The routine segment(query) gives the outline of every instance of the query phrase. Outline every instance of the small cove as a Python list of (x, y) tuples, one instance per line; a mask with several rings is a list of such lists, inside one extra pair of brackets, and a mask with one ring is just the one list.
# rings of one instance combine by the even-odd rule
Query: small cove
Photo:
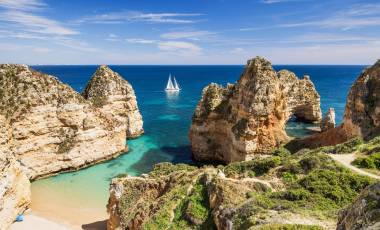
[[(156, 163), (162, 162), (185, 163), (193, 163), (187, 135), (191, 122), (192, 114), (201, 94), (202, 88), (211, 82), (215, 82), (224, 85), (228, 82), (234, 83), (239, 77), (244, 66), (110, 66), (113, 70), (118, 72), (133, 85), (136, 93), (139, 107), (143, 117), (145, 134), (137, 139), (127, 141), (130, 151), (115, 159), (74, 172), (66, 173), (32, 182), (32, 209), (44, 216), (86, 224), (105, 219), (106, 215), (106, 205), (108, 197), (108, 186), (112, 178), (120, 174), (138, 175), (149, 172)], [(310, 75), (321, 97), (321, 105), (324, 113), (330, 107), (335, 107), (338, 124), (342, 120), (347, 92), (352, 83), (364, 67), (360, 66), (275, 66), (276, 70), (287, 69), (294, 72), (300, 77), (306, 74)], [(88, 81), (97, 66), (36, 66), (35, 69), (56, 76), (62, 81), (80, 92)], [(168, 94), (163, 91), (169, 73), (175, 75), (183, 90), (178, 94)], [(287, 127), (287, 132), (293, 136), (304, 136), (310, 134), (306, 128), (312, 126), (296, 122), (290, 122)]]

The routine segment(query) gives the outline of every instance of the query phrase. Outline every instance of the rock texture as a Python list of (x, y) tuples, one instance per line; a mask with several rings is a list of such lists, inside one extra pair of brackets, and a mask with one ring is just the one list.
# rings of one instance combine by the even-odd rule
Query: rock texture
[(320, 134), (316, 134), (304, 139), (299, 140), (295, 140), (290, 143), (291, 148), (295, 150), (300, 149), (305, 147), (312, 148), (328, 145), (335, 145), (359, 136), (365, 139), (369, 139), (380, 134), (380, 59), (372, 66), (364, 70), (353, 84), (349, 92), (346, 104), (343, 122), (341, 125), (333, 129), (330, 129)]
[(18, 215), (24, 211), (30, 203), (31, 193), (30, 187), (30, 183), (26, 175), (23, 171), (20, 165), (12, 155), (9, 151), (7, 144), (8, 143), (7, 128), (5, 122), (5, 117), (0, 114), (0, 229), (8, 229), (8, 228)]
[[(25, 169), (29, 178), (33, 179), (68, 170), (72, 170), (114, 157), (127, 150), (126, 142), (127, 125), (114, 117), (121, 112), (112, 107), (103, 111), (85, 99), (78, 93), (52, 76), (37, 72), (24, 65), (11, 65), (5, 64), (0, 66), (0, 112), (5, 118), (7, 141), (7, 145), (10, 151)], [(134, 98), (133, 91), (129, 91), (130, 94), (124, 97)], [(117, 84), (111, 80), (109, 84), (117, 88)], [(87, 87), (87, 92), (93, 92), (91, 85)], [(124, 81), (119, 81), (120, 84), (127, 85)], [(105, 88), (113, 88), (106, 85)]]
[(329, 108), (329, 109), (322, 120), (320, 126), (322, 132), (326, 131), (330, 129), (335, 128), (335, 112), (334, 108)]
[(293, 116), (300, 120), (310, 122), (317, 122), (321, 121), (320, 98), (311, 81), (307, 75), (302, 79), (298, 79), (294, 73), (284, 70), (277, 72), (272, 68), (271, 63), (262, 58), (259, 57), (249, 60), (241, 77), (235, 85), (229, 85), (225, 88), (216, 84), (211, 84), (204, 89), (200, 100), (193, 116), (193, 122), (189, 133), (194, 159), (201, 160), (220, 161), (226, 163), (245, 160), (251, 155), (257, 153), (264, 153), (289, 140), (284, 130), (287, 121)]
[(126, 133), (128, 138), (134, 138), (143, 134), (143, 121), (137, 105), (136, 97), (132, 86), (117, 73), (112, 71), (109, 67), (103, 65), (100, 66), (92, 77), (83, 93), (84, 98), (91, 101), (93, 105), (99, 108), (103, 113), (113, 117), (123, 124), (125, 125)]
[(370, 178), (354, 174), (340, 166), (323, 151), (307, 150), (291, 155), (283, 149), (277, 149), (277, 155), (264, 158), (241, 162), (235, 162), (228, 165), (215, 168), (211, 166), (205, 166), (201, 168), (182, 164), (174, 165), (167, 163), (163, 163), (156, 165), (153, 171), (141, 177), (121, 176), (112, 180), (110, 187), (110, 196), (107, 208), (110, 215), (108, 222), (108, 229), (215, 229), (223, 230), (238, 229), (335, 229), (338, 211), (353, 201), (361, 190), (373, 182)]
[(357, 198), (355, 202), (345, 209), (341, 211), (338, 220), (337, 230), (361, 230), (359, 229), (375, 230), (380, 229), (380, 183), (378, 183), (370, 186), (361, 192), (360, 196)]

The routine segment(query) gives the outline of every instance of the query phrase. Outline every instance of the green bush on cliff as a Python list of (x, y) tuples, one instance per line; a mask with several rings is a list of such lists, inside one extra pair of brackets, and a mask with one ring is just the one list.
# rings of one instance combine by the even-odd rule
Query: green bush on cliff
[(167, 162), (164, 162), (154, 165), (153, 171), (149, 173), (150, 176), (155, 177), (163, 176), (168, 175), (171, 173), (181, 171), (193, 171), (197, 169), (197, 167), (186, 164), (174, 164)]
[(336, 145), (333, 149), (332, 152), (332, 153), (337, 154), (345, 154), (352, 153), (359, 149), (362, 144), (364, 143), (362, 138), (361, 137), (357, 137), (350, 140), (341, 144)]
[(281, 163), (281, 157), (275, 156), (271, 157), (270, 157), (243, 162), (238, 162), (232, 163), (226, 166), (224, 170), (225, 174), (229, 176), (237, 175), (250, 177), (255, 176), (260, 176), (266, 173), (271, 169), (280, 165)]
[(377, 169), (380, 170), (380, 152), (378, 153), (374, 153), (368, 156), (360, 157), (354, 160), (354, 161), (352, 164), (357, 166), (361, 168), (373, 169)]

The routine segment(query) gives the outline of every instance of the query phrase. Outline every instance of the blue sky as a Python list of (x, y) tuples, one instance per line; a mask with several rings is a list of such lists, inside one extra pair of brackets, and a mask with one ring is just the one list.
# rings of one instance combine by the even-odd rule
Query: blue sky
[(275, 64), (371, 64), (380, 58), (380, 1), (376, 0), (239, 0), (124, 0), (117, 1), (103, 0), (85, 1), (81, 0), (0, 0), (0, 63), (50, 64), (244, 64), (247, 59), (259, 55), (267, 58)]

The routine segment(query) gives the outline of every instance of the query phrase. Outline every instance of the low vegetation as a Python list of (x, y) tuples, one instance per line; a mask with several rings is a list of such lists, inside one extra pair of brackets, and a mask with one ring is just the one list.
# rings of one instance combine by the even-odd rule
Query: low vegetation
[[(140, 182), (138, 194), (129, 194), (135, 189), (125, 188), (131, 200), (128, 205), (148, 207), (150, 211), (143, 210), (151, 215), (141, 222), (145, 229), (211, 229), (222, 226), (232, 225), (234, 229), (241, 229), (318, 230), (327, 225), (336, 222), (337, 215), (340, 210), (350, 204), (364, 188), (376, 181), (371, 178), (357, 174), (339, 165), (330, 157), (326, 153), (336, 152), (345, 153), (364, 150), (371, 153), (367, 158), (373, 160), (372, 167), (377, 167), (379, 160), (376, 145), (380, 143), (380, 138), (365, 143), (359, 139), (352, 140), (336, 147), (326, 147), (313, 150), (302, 150), (292, 154), (284, 148), (275, 149), (270, 156), (258, 158), (250, 161), (232, 163), (226, 166), (204, 166), (200, 168), (183, 164), (173, 165), (169, 163), (162, 163), (157, 165), (144, 182)], [(298, 216), (297, 218), (311, 219), (322, 226), (287, 224), (278, 223), (278, 219), (285, 218), (282, 214)], [(158, 197), (146, 199), (141, 197), (151, 193), (146, 190), (158, 185), (165, 189), (158, 192)], [(131, 215), (137, 211), (133, 208), (124, 205), (126, 214)], [(226, 178), (216, 176), (218, 171), (222, 171)], [(155, 182), (149, 186), (146, 181)]]

